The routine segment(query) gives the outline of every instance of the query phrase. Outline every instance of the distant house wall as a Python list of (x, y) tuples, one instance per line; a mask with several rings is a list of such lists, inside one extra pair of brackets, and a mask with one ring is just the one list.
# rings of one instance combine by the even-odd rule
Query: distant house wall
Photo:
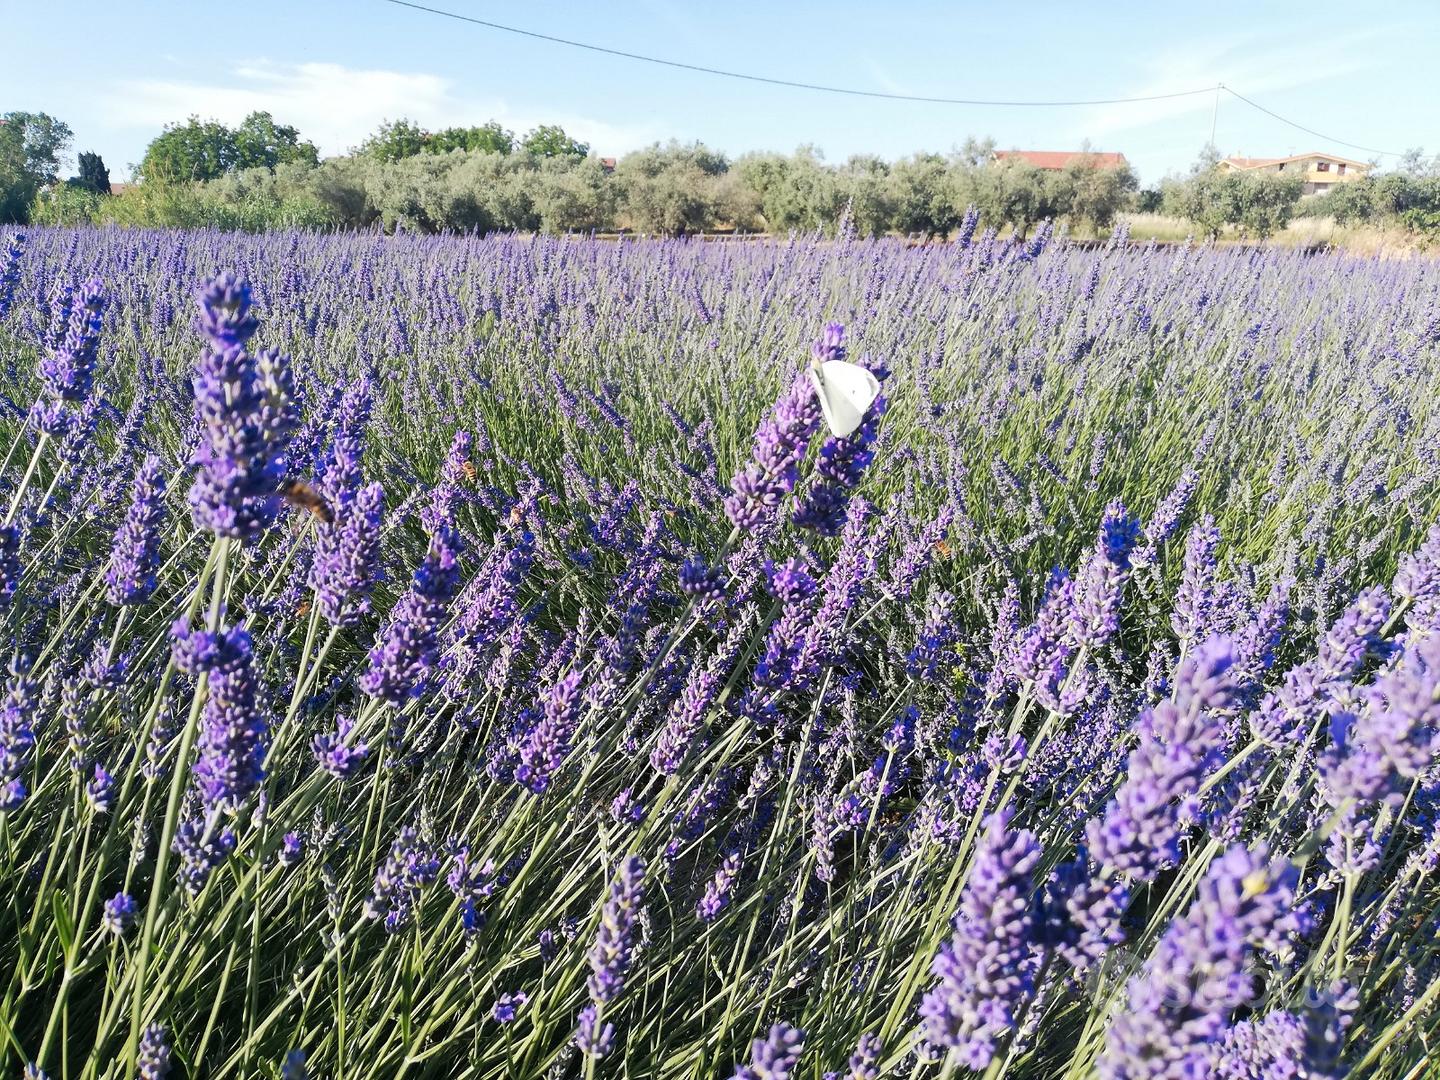
[(1311, 152), (1282, 158), (1259, 158), (1231, 157), (1220, 160), (1219, 167), (1222, 171), (1233, 172), (1263, 171), (1292, 175), (1299, 174), (1303, 180), (1302, 195), (1321, 195), (1338, 183), (1345, 183), (1364, 177), (1371, 167), (1367, 164), (1335, 155)]

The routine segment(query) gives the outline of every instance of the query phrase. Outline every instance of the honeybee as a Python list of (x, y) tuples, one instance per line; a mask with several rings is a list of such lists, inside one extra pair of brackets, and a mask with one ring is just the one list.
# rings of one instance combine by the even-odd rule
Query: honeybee
[(948, 543), (942, 539), (934, 544), (933, 550), (938, 555), (942, 557), (948, 557), (953, 554), (952, 550)]
[(461, 465), (461, 470), (467, 481), (474, 482), (478, 471), (472, 461), (467, 460)]
[(327, 501), (313, 485), (306, 481), (293, 479), (287, 479), (280, 485), (279, 494), (290, 505), (306, 511), (323, 523), (330, 524), (334, 522), (334, 513)]

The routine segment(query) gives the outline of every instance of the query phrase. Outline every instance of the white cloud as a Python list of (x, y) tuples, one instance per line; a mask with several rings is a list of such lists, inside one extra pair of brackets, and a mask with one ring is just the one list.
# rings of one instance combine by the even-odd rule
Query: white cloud
[(116, 127), (157, 128), (193, 114), (235, 125), (252, 110), (270, 111), (280, 122), (294, 125), (326, 155), (342, 154), (358, 144), (384, 120), (407, 117), (429, 128), (481, 123), (493, 119), (521, 133), (540, 123), (556, 123), (601, 154), (619, 154), (651, 142), (665, 134), (653, 125), (613, 124), (580, 114), (545, 112), (516, 107), (500, 98), (467, 98), (458, 92), (452, 80), (429, 73), (350, 68), (333, 63), (282, 64), (260, 61), (235, 66), (224, 80), (209, 82), (151, 79), (122, 82), (107, 102), (107, 122)]

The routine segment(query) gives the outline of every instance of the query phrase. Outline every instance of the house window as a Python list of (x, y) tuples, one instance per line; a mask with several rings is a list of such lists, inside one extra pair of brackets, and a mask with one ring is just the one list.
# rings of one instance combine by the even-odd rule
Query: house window
[(1345, 175), (1346, 171), (1346, 163), (1338, 163), (1336, 171), (1338, 175)]
[(1326, 161), (1319, 161), (1316, 166), (1316, 170), (1320, 172), (1328, 172), (1330, 167), (1330, 163)]

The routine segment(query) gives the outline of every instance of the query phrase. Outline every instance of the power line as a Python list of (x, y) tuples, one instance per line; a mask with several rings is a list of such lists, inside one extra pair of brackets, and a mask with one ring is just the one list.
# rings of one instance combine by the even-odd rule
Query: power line
[(1014, 100), (954, 98), (914, 95), (817, 84), (722, 69), (636, 53), (512, 26), (406, 0), (384, 0), (390, 4), (524, 37), (592, 52), (693, 72), (776, 86), (857, 97), (933, 104), (1005, 107), (1078, 107), (1149, 102), (1217, 93), (1222, 90), (1238, 100), (1280, 122), (1330, 143), (1383, 156), (1402, 157), (1402, 153), (1376, 149), (1326, 135), (1279, 114), (1222, 83), (1203, 88), (1165, 93), (1100, 99), (1054, 100)]
[(810, 83), (726, 70), (630, 52), (510, 26), (405, 0), (385, 0), (392, 4), (512, 34), (598, 53), (689, 71), (758, 83), (850, 96), (935, 104), (1010, 107), (1077, 107), (1154, 101), (1213, 93), (1216, 87), (1139, 96), (1082, 100), (1005, 100), (946, 98), (875, 91)]
[(1382, 150), (1353, 143), (1326, 135), (1289, 119), (1239, 93), (1227, 85), (1221, 84), (1220, 88), (1240, 101), (1285, 124), (1330, 143), (1334, 143), (1350, 148), (1382, 156), (1400, 157), (1404, 155), (1398, 152)]

